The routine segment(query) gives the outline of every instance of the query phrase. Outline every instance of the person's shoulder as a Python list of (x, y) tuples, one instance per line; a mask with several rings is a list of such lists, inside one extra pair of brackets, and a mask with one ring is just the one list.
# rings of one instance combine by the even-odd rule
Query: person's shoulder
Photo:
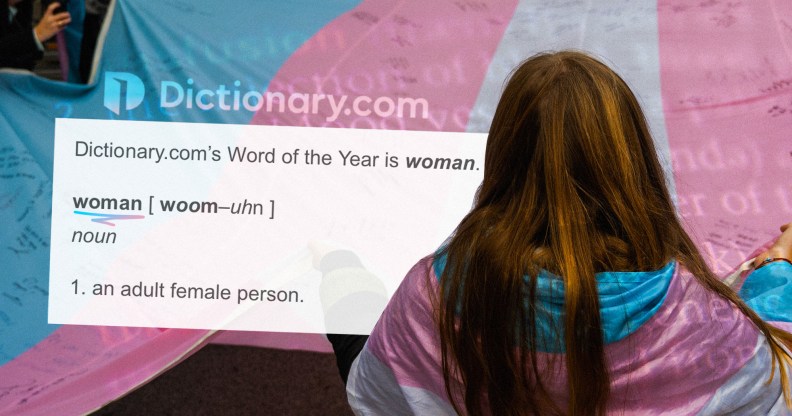
[(429, 351), (434, 348), (436, 337), (434, 306), (437, 294), (437, 283), (433, 276), (431, 257), (425, 257), (417, 262), (407, 274), (391, 298), (372, 332), (368, 342), (370, 350), (383, 360), (397, 351), (397, 355), (409, 354), (411, 350), (421, 344), (421, 349)]
[(434, 257), (430, 255), (419, 259), (410, 269), (404, 277), (392, 297), (390, 302), (406, 302), (410, 303), (419, 298), (426, 298), (430, 297), (432, 293), (436, 291), (438, 285), (433, 266)]
[(407, 296), (427, 296), (437, 290), (439, 284), (439, 280), (435, 262), (436, 260), (434, 255), (429, 255), (417, 261), (406, 274), (399, 288), (399, 292), (409, 292)]
[(408, 276), (415, 275), (424, 275), (435, 272), (432, 270), (435, 260), (435, 255), (431, 254), (424, 257), (419, 260), (413, 265), (408, 273)]

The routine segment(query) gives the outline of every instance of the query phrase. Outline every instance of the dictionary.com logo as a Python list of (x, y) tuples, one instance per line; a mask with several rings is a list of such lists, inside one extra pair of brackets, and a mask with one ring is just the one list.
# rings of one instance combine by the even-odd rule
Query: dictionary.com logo
[[(240, 81), (236, 80), (229, 84), (218, 84), (209, 88), (201, 88), (191, 77), (184, 83), (173, 80), (161, 80), (159, 87), (159, 109), (181, 109), (207, 111), (246, 111), (254, 113), (259, 112), (324, 115), (327, 122), (334, 122), (341, 116), (350, 116), (367, 117), (374, 115), (381, 117), (414, 118), (429, 119), (429, 102), (424, 98), (379, 96), (375, 97), (364, 95), (349, 96), (345, 94), (308, 93), (295, 91), (287, 93), (283, 92), (243, 88)], [(146, 89), (142, 80), (134, 74), (123, 72), (104, 72), (104, 106), (117, 115), (136, 108), (143, 102)]]
[(123, 72), (105, 72), (104, 79), (104, 106), (117, 115), (120, 115), (121, 110), (131, 110), (139, 106), (142, 102), (144, 97), (145, 91), (144, 85), (141, 79), (135, 75)]

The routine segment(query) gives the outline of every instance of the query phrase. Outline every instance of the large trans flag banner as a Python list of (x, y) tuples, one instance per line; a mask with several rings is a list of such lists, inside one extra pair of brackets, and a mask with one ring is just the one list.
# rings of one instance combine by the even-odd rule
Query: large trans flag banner
[[(113, 152), (100, 136), (118, 133), (118, 140), (152, 149), (184, 132), (198, 144), (214, 131), (234, 132), (235, 146), (255, 144), (250, 135), (265, 131), (286, 140), (297, 126), (328, 143), (354, 140), (357, 135), (387, 133), (407, 149), (419, 148), (423, 136), (428, 150), (469, 136), (478, 141), (488, 127), (505, 78), (520, 61), (539, 51), (573, 48), (592, 52), (618, 71), (639, 96), (670, 178), (680, 213), (716, 272), (726, 276), (792, 218), (792, 3), (770, 0), (748, 2), (684, 0), (586, 2), (522, 0), (477, 0), (419, 1), (351, 0), (282, 2), (241, 0), (230, 6), (211, 1), (163, 2), (120, 0), (112, 4), (99, 43), (92, 81), (87, 85), (60, 83), (12, 70), (0, 70), (0, 414), (73, 414), (91, 411), (137, 387), (180, 361), (209, 341), (329, 352), (327, 341), (315, 331), (226, 331), (185, 326), (48, 325), (48, 302), (53, 287), (49, 277), (63, 270), (50, 264), (69, 264), (58, 249), (59, 196), (53, 190), (80, 184), (61, 180), (57, 146), (62, 138), (76, 140), (77, 153)], [(361, 238), (383, 232), (401, 248), (391, 253), (330, 239), (300, 245), (289, 242), (289, 235), (303, 231), (299, 221), (272, 225), (269, 241), (258, 252), (281, 252), (266, 264), (269, 273), (305, 283), (304, 293), (321, 292), (322, 254), (332, 252), (347, 264), (386, 265), (389, 257), (419, 258), (441, 243), (452, 224), (430, 224), (435, 204), (447, 204), (464, 213), (473, 198), (437, 201), (441, 190), (423, 191), (408, 199), (396, 197), (405, 184), (388, 185), (388, 179), (378, 178), (378, 186), (394, 192), (379, 203), (384, 212), (396, 206), (413, 219), (393, 226), (383, 215), (351, 231)], [(346, 209), (344, 194), (328, 194), (338, 180), (362, 196), (368, 183), (357, 172), (327, 171), (327, 177), (293, 178), (296, 187), (311, 187), (320, 197), (304, 192), (298, 204), (306, 221), (329, 207)], [(386, 299), (408, 269), (371, 266), (381, 284), (372, 284), (368, 275), (352, 279)], [(150, 220), (95, 218), (85, 208), (88, 223), (119, 230)], [(118, 177), (118, 169), (87, 162), (84, 180)], [(187, 247), (225, 246), (210, 231), (194, 234)], [(168, 174), (138, 181), (178, 190), (181, 177)], [(149, 294), (178, 294), (178, 287), (151, 285)], [(406, 178), (419, 190), (421, 182), (436, 183), (418, 172)], [(268, 199), (259, 201), (271, 216), (281, 207)], [(76, 280), (63, 283), (77, 296), (85, 287)], [(136, 245), (130, 252), (152, 255), (150, 247)], [(343, 158), (362, 167), (375, 160)], [(343, 300), (343, 294), (331, 293), (321, 299)], [(277, 175), (260, 179), (264, 185), (281, 179)], [(207, 175), (223, 179), (228, 172), (220, 170)], [(439, 140), (429, 134), (461, 134)], [(140, 275), (141, 287), (149, 284), (149, 276)], [(248, 252), (227, 252), (244, 260)], [(444, 189), (458, 186), (441, 178)], [(318, 164), (330, 150), (315, 154)], [(475, 183), (474, 168), (464, 176)], [(82, 127), (83, 137), (67, 134)], [(93, 233), (69, 238), (98, 238)], [(134, 182), (134, 170), (123, 179)], [(254, 155), (267, 161), (267, 151)], [(382, 303), (361, 303), (375, 309)]]

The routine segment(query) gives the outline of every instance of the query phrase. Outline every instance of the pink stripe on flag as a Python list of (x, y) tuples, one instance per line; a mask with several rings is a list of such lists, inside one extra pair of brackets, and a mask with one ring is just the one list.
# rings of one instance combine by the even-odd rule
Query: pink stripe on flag
[(688, 222), (699, 245), (717, 273), (722, 274), (736, 267), (755, 248), (778, 233), (778, 226), (789, 221), (792, 213), (792, 184), (789, 173), (792, 168), (792, 3), (766, 0), (742, 2), (660, 0), (658, 10), (663, 104), (681, 213)]
[(0, 381), (0, 415), (26, 415), (81, 414), (99, 407), (127, 393), (186, 358), (206, 343), (211, 332), (194, 330), (117, 327), (94, 327), (63, 325), (44, 340), (3, 366), (4, 379)]
[[(494, 53), (515, 9), (516, 2), (512, 0), (492, 6), (481, 2), (432, 2), (406, 1), (392, 2), (369, 0), (331, 23), (305, 44), (285, 63), (267, 89), (271, 92), (280, 92), (294, 99), (285, 112), (269, 111), (265, 106), (253, 117), (252, 124), (259, 124), (440, 131), (465, 131), (469, 115)], [(305, 93), (332, 96), (338, 109), (334, 111), (324, 96), (316, 107), (295, 95)]]

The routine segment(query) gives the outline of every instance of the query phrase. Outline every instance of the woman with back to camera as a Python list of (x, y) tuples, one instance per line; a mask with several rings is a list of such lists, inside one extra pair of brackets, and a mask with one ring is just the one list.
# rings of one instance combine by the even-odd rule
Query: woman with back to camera
[(389, 303), (363, 349), (352, 364), (346, 386), (351, 407), (359, 414), (492, 414), (496, 415), (705, 414), (790, 414), (790, 352), (792, 323), (792, 227), (782, 227), (782, 237), (757, 258), (754, 270), (736, 282), (740, 295), (714, 275), (678, 220), (640, 105), (624, 81), (605, 65), (583, 53), (566, 51), (537, 55), (522, 63), (512, 74), (496, 110), (487, 141), (484, 178), (472, 209), (442, 248), (413, 267)]

